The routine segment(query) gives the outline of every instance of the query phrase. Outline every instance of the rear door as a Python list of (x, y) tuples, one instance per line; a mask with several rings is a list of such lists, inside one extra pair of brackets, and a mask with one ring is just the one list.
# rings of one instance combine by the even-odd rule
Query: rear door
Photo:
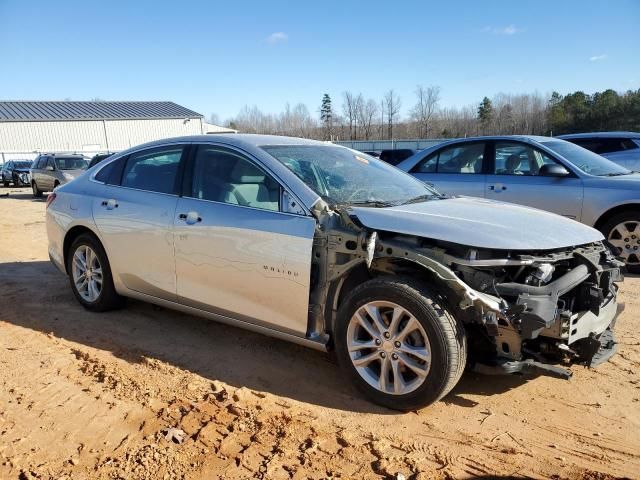
[(581, 216), (583, 197), (583, 189), (582, 180), (572, 173), (567, 177), (547, 177), (539, 175), (540, 167), (545, 164), (561, 163), (543, 151), (523, 142), (513, 141), (496, 141), (491, 144), (490, 154), (492, 170), (487, 176), (486, 191), (486, 198), (529, 206), (556, 213), (579, 221)]
[(454, 195), (464, 195), (478, 197), (485, 197), (485, 174), (486, 142), (480, 142), (465, 142), (447, 146), (434, 152), (416, 164), (409, 172), (414, 176), (424, 182), (432, 184), (442, 193)]
[(284, 212), (281, 206), (282, 186), (253, 158), (235, 149), (208, 144), (198, 145), (185, 173), (185, 185), (174, 216), (177, 293), (180, 302), (193, 307), (301, 336), (306, 334), (308, 315), (312, 244), (316, 223), (314, 217)]
[(108, 182), (99, 201), (94, 204), (94, 219), (103, 238), (112, 269), (119, 274), (121, 280), (128, 289), (160, 298), (175, 301), (176, 292), (173, 231), (173, 220), (178, 200), (179, 179), (182, 159), (188, 149), (187, 145), (178, 144), (142, 150), (122, 159), (105, 178)]

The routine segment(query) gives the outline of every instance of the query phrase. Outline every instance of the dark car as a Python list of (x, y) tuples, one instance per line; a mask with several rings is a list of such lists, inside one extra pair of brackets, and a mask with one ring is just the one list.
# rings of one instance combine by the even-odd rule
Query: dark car
[(113, 155), (113, 153), (99, 153), (92, 157), (90, 161), (88, 168), (90, 168), (94, 166)]
[(621, 165), (626, 168), (633, 171), (640, 171), (640, 133), (636, 132), (595, 132), (593, 133), (587, 133), (560, 135), (558, 137), (578, 145)]
[(11, 183), (17, 187), (30, 185), (30, 176), (29, 172), (31, 164), (31, 161), (25, 160), (12, 160), (5, 163), (0, 171), (0, 181), (3, 183), (4, 187), (9, 187)]
[(368, 155), (372, 156), (376, 158), (379, 158), (380, 156), (380, 152), (378, 151), (364, 151), (361, 153), (364, 153)]
[(393, 150), (382, 150), (379, 156), (380, 159), (394, 166), (406, 159), (410, 157), (416, 153), (416, 151), (409, 149), (397, 149)]

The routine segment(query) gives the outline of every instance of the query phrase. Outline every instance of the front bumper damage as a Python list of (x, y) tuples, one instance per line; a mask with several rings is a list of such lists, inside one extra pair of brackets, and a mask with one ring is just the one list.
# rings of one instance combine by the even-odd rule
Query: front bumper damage
[(527, 373), (568, 379), (572, 375), (571, 371), (559, 365), (577, 364), (594, 367), (606, 362), (616, 351), (614, 329), (617, 318), (624, 309), (624, 305), (617, 302), (617, 282), (623, 279), (620, 270), (622, 263), (612, 257), (608, 250), (604, 247), (575, 252), (571, 268), (562, 275), (545, 285), (538, 286), (512, 282), (498, 283), (493, 286), (497, 295), (507, 303), (507, 307), (496, 313), (487, 315), (487, 331), (496, 338), (497, 357), (489, 363), (477, 363), (474, 368), (478, 372), (489, 374)]

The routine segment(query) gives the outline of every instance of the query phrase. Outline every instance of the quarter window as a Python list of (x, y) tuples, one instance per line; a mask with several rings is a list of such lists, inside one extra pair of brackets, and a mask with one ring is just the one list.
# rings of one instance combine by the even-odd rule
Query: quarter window
[(279, 211), (280, 187), (278, 183), (252, 162), (238, 153), (215, 146), (203, 146), (198, 147), (193, 167), (193, 173), (191, 189), (191, 197), (201, 199), (274, 211)]
[(448, 173), (467, 174), (482, 173), (485, 147), (485, 143), (471, 143), (447, 147), (429, 156), (420, 162), (412, 171), (412, 173)]
[(556, 162), (543, 152), (525, 144), (513, 142), (496, 142), (495, 153), (495, 162), (494, 173), (500, 175), (521, 175), (534, 176), (538, 175), (541, 167), (546, 164), (555, 164)]
[(155, 192), (171, 194), (175, 192), (175, 186), (178, 167), (184, 150), (183, 146), (171, 147), (144, 151), (133, 154), (129, 157), (125, 165), (121, 185), (125, 187), (133, 188)]

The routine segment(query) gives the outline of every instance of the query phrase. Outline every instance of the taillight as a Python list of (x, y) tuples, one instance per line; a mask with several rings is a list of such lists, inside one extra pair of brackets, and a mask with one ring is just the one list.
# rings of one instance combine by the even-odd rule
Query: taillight
[(53, 192), (49, 194), (46, 201), (46, 208), (48, 208), (53, 202), (56, 198), (57, 194)]

